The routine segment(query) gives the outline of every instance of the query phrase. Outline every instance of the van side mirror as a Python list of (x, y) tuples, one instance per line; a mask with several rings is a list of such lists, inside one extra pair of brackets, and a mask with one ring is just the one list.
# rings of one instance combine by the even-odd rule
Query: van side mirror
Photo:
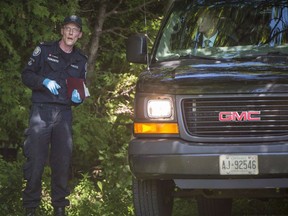
[(143, 34), (135, 34), (137, 35), (133, 35), (128, 38), (126, 46), (126, 58), (128, 62), (144, 64), (148, 63), (147, 62), (147, 39), (145, 35)]

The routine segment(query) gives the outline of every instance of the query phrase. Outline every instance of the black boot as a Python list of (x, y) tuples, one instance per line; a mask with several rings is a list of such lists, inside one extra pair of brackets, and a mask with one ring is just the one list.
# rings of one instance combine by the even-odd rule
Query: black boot
[(54, 216), (66, 216), (65, 211), (65, 207), (54, 207)]
[(26, 208), (25, 215), (26, 216), (36, 216), (36, 208)]

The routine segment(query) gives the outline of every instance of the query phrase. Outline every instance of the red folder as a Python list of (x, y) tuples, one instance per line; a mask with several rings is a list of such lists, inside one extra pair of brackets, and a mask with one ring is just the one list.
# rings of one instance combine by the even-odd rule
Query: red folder
[(84, 80), (84, 79), (72, 77), (68, 77), (66, 80), (67, 88), (68, 98), (71, 98), (72, 97), (72, 93), (74, 89), (77, 89), (78, 93), (79, 92), (81, 100), (84, 100), (85, 98)]

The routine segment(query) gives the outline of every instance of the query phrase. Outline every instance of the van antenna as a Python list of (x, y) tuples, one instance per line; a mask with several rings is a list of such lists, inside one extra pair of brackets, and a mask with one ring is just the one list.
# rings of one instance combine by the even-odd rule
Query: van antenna
[(145, 32), (146, 42), (146, 52), (147, 68), (149, 72), (150, 70), (149, 60), (148, 43), (148, 35), (147, 24), (147, 20), (146, 5), (146, 0), (144, 0), (144, 18), (145, 16), (144, 21), (145, 28), (146, 34)]

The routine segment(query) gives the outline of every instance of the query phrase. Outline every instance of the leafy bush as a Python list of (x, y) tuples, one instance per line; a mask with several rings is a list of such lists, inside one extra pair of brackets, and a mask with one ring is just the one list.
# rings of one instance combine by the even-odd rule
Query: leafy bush
[(77, 216), (87, 215), (88, 216), (96, 215), (94, 216), (100, 215), (101, 212), (103, 212), (103, 201), (101, 191), (94, 182), (92, 182), (88, 175), (89, 174), (84, 174), (83, 177), (74, 189), (71, 195), (70, 194), (70, 199), (71, 205), (69, 209), (70, 215)]
[[(72, 192), (70, 197), (71, 205), (67, 211), (73, 215), (133, 215), (130, 174), (127, 158), (127, 146), (131, 135), (132, 107), (136, 77), (134, 74), (139, 73), (140, 66), (131, 67), (125, 60), (124, 41), (126, 37), (106, 34), (101, 40), (102, 52), (97, 59), (94, 71), (90, 71), (96, 74), (89, 87), (92, 96), (82, 105), (74, 109), (74, 123), (73, 127), (74, 137), (74, 149), (72, 169)], [(78, 9), (78, 1), (59, 2), (39, 0), (35, 5), (35, 1), (27, 2), (14, 1), (7, 3), (0, 9), (2, 16), (0, 23), (5, 24), (7, 28), (0, 30), (0, 37), (4, 40), (0, 41), (1, 54), (0, 77), (1, 84), (0, 89), (1, 114), (0, 123), (0, 146), (17, 146), (23, 142), (23, 131), (27, 127), (29, 111), (31, 91), (21, 83), (20, 72), (26, 63), (34, 47), (41, 41), (47, 41), (58, 39), (60, 21), (66, 13), (81, 13)], [(8, 163), (1, 159), (0, 164), (1, 171), (0, 176), (0, 215), (22, 215), (22, 191), (24, 184), (22, 177), (22, 165), (25, 159), (21, 156), (14, 162)], [(42, 215), (50, 216), (52, 209), (50, 195), (50, 170), (47, 166), (43, 175), (43, 184), (42, 201), (38, 212)], [(90, 38), (92, 34), (95, 21), (86, 12), (83, 20), (85, 35)], [(124, 32), (128, 35), (131, 28), (127, 24), (125, 16), (119, 19), (127, 28)], [(115, 23), (114, 19), (107, 19), (105, 26), (113, 29)], [(139, 22), (132, 25), (133, 30), (145, 27)], [(143, 3), (140, 1), (133, 1), (135, 6)], [(136, 12), (135, 21), (139, 18), (140, 13)], [(112, 8), (119, 3), (111, 2)], [(89, 44), (87, 40), (82, 40), (83, 44)], [(155, 7), (154, 11), (159, 11), (159, 7)], [(96, 1), (97, 5), (102, 1)], [(90, 1), (92, 5), (96, 2)]]
[[(0, 209), (0, 214), (4, 216), (8, 216), (23, 215), (22, 198), (22, 191), (24, 187), (25, 183), (22, 177), (23, 176), (22, 167), (24, 162), (24, 158), (22, 156), (20, 150), (19, 156), (17, 161), (9, 162), (5, 161), (1, 156), (0, 159), (0, 204), (1, 202)], [(50, 170), (47, 166), (44, 171), (43, 177), (42, 190), (42, 201), (38, 211), (41, 215), (45, 215), (49, 216), (52, 208), (51, 204), (50, 191), (50, 174), (51, 174)]]
[[(80, 107), (74, 108), (74, 124), (73, 129), (74, 135), (73, 172), (80, 182), (74, 182), (75, 190), (71, 196), (73, 203), (70, 209), (73, 215), (109, 215), (124, 216), (133, 215), (131, 187), (131, 175), (128, 164), (127, 155), (128, 142), (131, 136), (131, 120), (134, 89), (136, 77), (130, 74), (126, 74), (116, 75), (109, 72), (98, 77), (99, 84), (94, 86), (98, 90), (92, 88), (92, 92), (96, 93)], [(88, 196), (90, 201), (85, 202), (79, 201), (79, 194), (83, 195), (85, 200)], [(91, 207), (84, 206), (91, 201)], [(90, 111), (97, 109), (96, 113)], [(88, 187), (84, 190), (84, 185)]]
[[(107, 188), (107, 182), (102, 183), (100, 180), (96, 183), (86, 174), (84, 174), (83, 177), (74, 189), (72, 194), (70, 196), (71, 205), (68, 210), (69, 214), (75, 216), (104, 216), (121, 215), (125, 216), (134, 215), (132, 212), (131, 202), (124, 199), (128, 197), (122, 189), (118, 187), (113, 190)], [(122, 194), (125, 197), (121, 198)]]
[[(0, 209), (1, 215), (9, 216), (22, 215), (20, 214), (15, 214), (15, 212), (21, 212), (21, 207), (22, 203), (21, 200), (22, 192), (21, 194), (22, 188), (22, 174), (21, 163), (16, 161), (14, 162), (10, 162), (4, 161), (2, 157), (0, 157), (0, 171), (1, 169), (0, 176), (0, 204), (1, 202)], [(7, 205), (2, 205), (5, 204)]]

